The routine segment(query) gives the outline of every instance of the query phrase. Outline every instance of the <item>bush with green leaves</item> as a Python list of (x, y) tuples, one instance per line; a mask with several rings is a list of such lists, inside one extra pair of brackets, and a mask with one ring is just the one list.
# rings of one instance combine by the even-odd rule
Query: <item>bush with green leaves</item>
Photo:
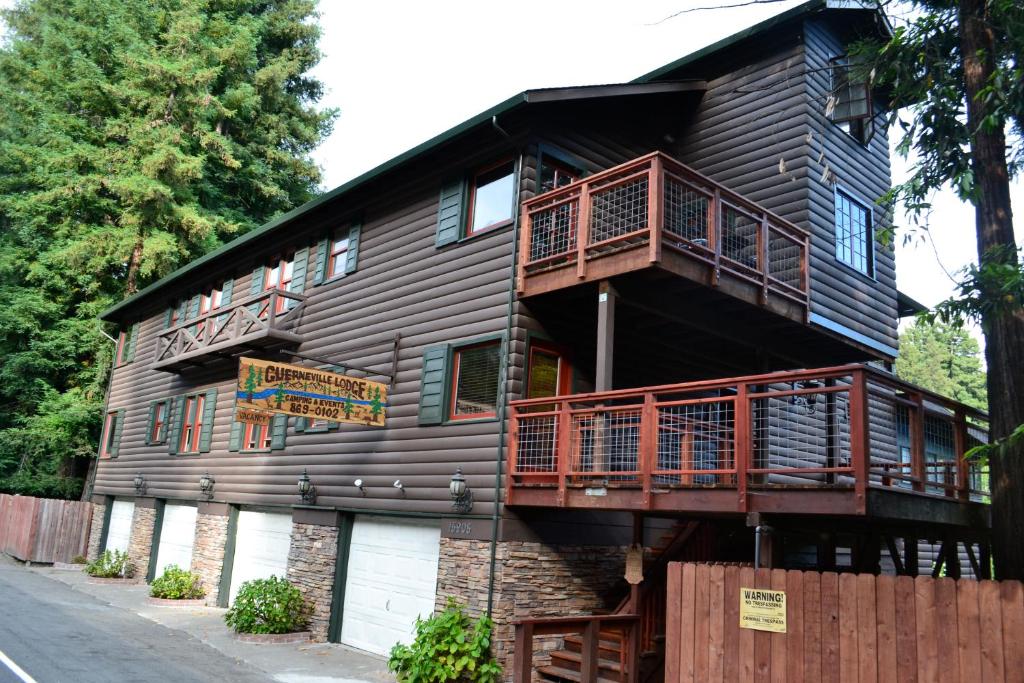
[(82, 555), (77, 555), (72, 558), (71, 563), (78, 565), (85, 565), (89, 563), (86, 557)]
[(410, 645), (396, 644), (391, 651), (388, 665), (390, 671), (396, 674), (398, 681), (405, 683), (432, 683), (455, 682), (494, 683), (500, 679), (501, 669), (490, 654), (492, 620), (486, 615), (474, 621), (464, 613), (463, 607), (450, 598), (447, 609), (425, 620), (417, 618), (415, 641)]
[(305, 628), (311, 610), (298, 588), (285, 579), (272, 576), (268, 578), (247, 581), (242, 584), (232, 606), (225, 614), (225, 620), (228, 626), (238, 633), (263, 634), (275, 634), (297, 632)]
[(206, 593), (199, 576), (189, 571), (172, 564), (167, 567), (161, 576), (153, 580), (150, 587), (150, 596), (156, 598), (178, 600), (190, 600), (203, 598)]
[(136, 567), (127, 554), (117, 550), (112, 551), (107, 550), (94, 561), (86, 565), (85, 571), (90, 576), (100, 578), (132, 578), (135, 573)]

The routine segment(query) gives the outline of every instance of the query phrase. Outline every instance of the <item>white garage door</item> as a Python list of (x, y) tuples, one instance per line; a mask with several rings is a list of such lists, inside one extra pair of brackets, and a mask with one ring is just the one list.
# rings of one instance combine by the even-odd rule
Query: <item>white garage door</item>
[(135, 502), (118, 500), (113, 503), (107, 535), (105, 550), (127, 552), (130, 540)]
[(290, 514), (281, 514), (250, 511), (240, 511), (238, 516), (235, 547), (229, 596), (229, 603), (233, 602), (242, 583), (249, 580), (268, 577), (272, 575), (284, 578), (286, 574), (292, 523)]
[(396, 642), (412, 643), (416, 616), (428, 617), (434, 611), (439, 553), (440, 530), (438, 522), (401, 520), (377, 517), (361, 516), (355, 519), (349, 553), (341, 638), (343, 643), (385, 656)]
[(163, 512), (156, 566), (154, 577), (160, 577), (168, 566), (175, 565), (186, 570), (190, 569), (194, 542), (197, 511), (196, 506), (180, 505), (166, 505)]

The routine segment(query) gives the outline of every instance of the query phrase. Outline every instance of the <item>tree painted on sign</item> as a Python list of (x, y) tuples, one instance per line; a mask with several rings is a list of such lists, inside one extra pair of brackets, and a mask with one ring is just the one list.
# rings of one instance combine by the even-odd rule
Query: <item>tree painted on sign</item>
[(286, 398), (286, 395), (283, 382), (279, 383), (274, 393), (274, 400), (276, 404), (276, 409), (281, 409), (282, 405)]
[(256, 371), (253, 365), (248, 365), (248, 372), (244, 384), (244, 388), (248, 396), (247, 401), (252, 402), (254, 393), (259, 385)]
[(380, 387), (375, 387), (371, 395), (370, 408), (371, 415), (373, 420), (376, 421), (383, 410), (383, 405), (381, 399)]
[(351, 416), (354, 406), (350, 396), (346, 395), (343, 401), (342, 410), (346, 419), (351, 419)]

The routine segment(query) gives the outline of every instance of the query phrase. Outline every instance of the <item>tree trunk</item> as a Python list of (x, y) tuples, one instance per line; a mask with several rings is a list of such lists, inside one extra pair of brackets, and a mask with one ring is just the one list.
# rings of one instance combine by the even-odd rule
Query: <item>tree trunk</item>
[[(989, 108), (976, 94), (986, 86), (993, 71), (994, 37), (988, 25), (987, 0), (960, 0), (959, 25), (969, 128), (971, 132), (972, 168), (977, 189), (975, 204), (979, 265), (998, 262), (1017, 262), (1006, 159), (1006, 141), (1002, 126), (992, 130), (981, 127)], [(1024, 315), (1019, 307), (1012, 310), (998, 306), (983, 316), (982, 324), (986, 340), (987, 382), (991, 437), (1002, 440), (1024, 421), (1024, 364), (1018, 360), (1024, 355)], [(1024, 523), (1024, 448), (1007, 449), (990, 459), (992, 496), (993, 552), (997, 577), (1001, 579), (1024, 579), (1024, 544), (1019, 539)], [(996, 292), (981, 292), (988, 299), (999, 296)]]
[(144, 243), (143, 236), (139, 233), (130, 257), (126, 281), (126, 294), (129, 295), (135, 294), (138, 288), (137, 283), (138, 274), (141, 264)]

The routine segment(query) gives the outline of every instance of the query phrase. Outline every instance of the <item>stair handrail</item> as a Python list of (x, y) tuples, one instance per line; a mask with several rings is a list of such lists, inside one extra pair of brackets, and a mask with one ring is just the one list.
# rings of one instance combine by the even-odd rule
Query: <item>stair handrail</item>
[[(581, 652), (581, 683), (596, 683), (598, 679), (600, 634), (602, 627), (617, 627), (623, 631), (623, 642), (635, 643), (640, 616), (633, 614), (594, 615), (527, 618), (512, 621), (515, 634), (513, 657), (513, 683), (531, 683), (533, 679), (533, 638), (537, 635), (564, 635), (579, 632), (583, 637)], [(627, 669), (623, 666), (621, 671), (627, 683), (638, 683), (638, 671), (634, 666)], [(625, 637), (628, 630), (630, 637)]]

